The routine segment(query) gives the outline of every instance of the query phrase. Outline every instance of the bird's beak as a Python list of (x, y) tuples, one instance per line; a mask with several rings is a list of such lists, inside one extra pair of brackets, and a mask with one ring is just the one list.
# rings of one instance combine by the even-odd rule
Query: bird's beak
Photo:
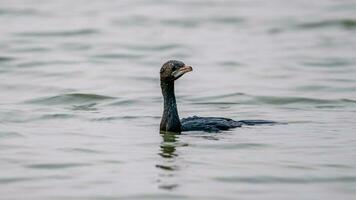
[(183, 75), (188, 72), (193, 71), (193, 68), (190, 66), (184, 65), (184, 66), (176, 70), (177, 71), (172, 72), (172, 77), (173, 75), (175, 79), (177, 79)]

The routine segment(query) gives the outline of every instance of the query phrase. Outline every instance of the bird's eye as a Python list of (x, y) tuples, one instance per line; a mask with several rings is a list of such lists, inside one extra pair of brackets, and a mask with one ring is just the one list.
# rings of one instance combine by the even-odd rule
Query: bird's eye
[(178, 68), (174, 65), (173, 64), (172, 71), (174, 71)]

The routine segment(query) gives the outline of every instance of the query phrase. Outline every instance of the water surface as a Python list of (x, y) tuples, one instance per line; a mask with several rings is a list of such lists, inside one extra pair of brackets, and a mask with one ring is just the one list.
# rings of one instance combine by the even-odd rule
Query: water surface
[[(352, 1), (258, 1), (229, 0), (223, 1), (164, 1), (158, 0), (86, 1), (2, 0), (0, 7), (0, 158), (0, 194), (3, 199), (58, 199), (62, 200), (77, 199), (222, 199), (350, 199), (356, 195), (356, 140), (355, 136), (356, 104), (356, 3)], [(158, 130), (162, 108), (162, 99), (159, 86), (159, 68), (167, 59), (177, 59), (193, 66), (194, 71), (177, 81), (176, 92), (180, 116), (221, 116), (237, 119), (262, 119), (288, 122), (288, 125), (245, 127), (217, 134), (197, 132), (179, 135), (160, 135)]]

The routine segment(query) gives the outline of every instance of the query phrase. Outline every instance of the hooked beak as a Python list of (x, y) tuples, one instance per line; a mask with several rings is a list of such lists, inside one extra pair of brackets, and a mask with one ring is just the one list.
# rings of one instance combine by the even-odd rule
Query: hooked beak
[(172, 76), (174, 76), (175, 80), (179, 78), (183, 75), (188, 72), (193, 71), (193, 68), (190, 66), (184, 65), (184, 66), (180, 68), (173, 72), (172, 71)]

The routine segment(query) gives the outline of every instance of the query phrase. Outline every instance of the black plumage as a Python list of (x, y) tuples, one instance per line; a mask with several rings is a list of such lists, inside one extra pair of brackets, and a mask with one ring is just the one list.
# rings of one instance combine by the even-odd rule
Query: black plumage
[(174, 60), (170, 60), (163, 65), (160, 71), (160, 78), (162, 93), (164, 100), (164, 107), (163, 114), (160, 125), (160, 130), (163, 131), (174, 132), (179, 133), (183, 131), (196, 131), (217, 132), (233, 128), (240, 127), (244, 125), (274, 124), (276, 122), (264, 120), (244, 120), (236, 121), (228, 118), (218, 117), (200, 117), (196, 116), (180, 119), (178, 113), (175, 96), (174, 89), (174, 81), (176, 80), (186, 73), (193, 70), (191, 66), (186, 66), (183, 62)]

